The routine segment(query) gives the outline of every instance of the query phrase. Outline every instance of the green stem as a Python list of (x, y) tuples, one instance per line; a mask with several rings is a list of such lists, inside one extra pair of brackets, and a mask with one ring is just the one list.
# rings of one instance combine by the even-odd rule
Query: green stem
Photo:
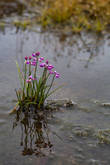
[(31, 61), (29, 64), (29, 77), (31, 74)]
[(47, 76), (47, 68), (44, 68), (43, 75), (42, 74), (42, 79), (41, 88), (43, 88), (45, 84), (47, 79), (46, 74)]
[(45, 96), (44, 100), (44, 102), (47, 97), (50, 90), (52, 86), (54, 81), (55, 75), (54, 75), (51, 82), (50, 86)]
[(23, 94), (23, 100), (25, 97), (25, 91), (26, 83), (26, 79), (27, 67), (26, 63), (25, 62), (24, 74), (24, 81)]
[(38, 62), (38, 56), (37, 59), (35, 69), (34, 74), (34, 78), (36, 78), (36, 74)]
[[(30, 87), (31, 89), (30, 83), (28, 83), (27, 92), (27, 97), (31, 96), (30, 95)], [(32, 75), (31, 74), (31, 62), (30, 60), (29, 67), (29, 72), (28, 76)]]

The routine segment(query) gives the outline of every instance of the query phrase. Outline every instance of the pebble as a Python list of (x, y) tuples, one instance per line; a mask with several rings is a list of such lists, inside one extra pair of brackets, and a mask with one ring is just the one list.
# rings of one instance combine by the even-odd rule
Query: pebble
[(100, 160), (91, 159), (89, 160), (88, 161), (88, 165), (100, 165), (102, 164), (98, 161)]
[(101, 103), (101, 105), (106, 107), (110, 107), (110, 103)]

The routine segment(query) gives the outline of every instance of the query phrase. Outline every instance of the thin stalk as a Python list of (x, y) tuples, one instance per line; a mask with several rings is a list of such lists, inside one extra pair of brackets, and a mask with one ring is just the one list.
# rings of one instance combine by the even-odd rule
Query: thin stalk
[[(44, 88), (46, 81), (48, 77), (47, 75), (46, 77), (47, 73), (47, 68), (44, 68), (43, 75), (42, 76), (41, 83), (39, 85), (37, 93), (36, 101), (38, 101), (39, 102), (38, 107), (40, 107), (41, 101), (42, 100), (44, 100), (44, 98), (42, 98), (44, 94)], [(39, 95), (40, 95), (41, 96), (39, 96)], [(40, 97), (40, 100), (39, 98)]]
[(42, 89), (45, 84), (47, 79), (46, 80), (47, 68), (44, 68), (43, 75), (42, 76), (42, 80), (41, 87)]
[[(29, 97), (30, 91), (30, 83), (28, 83), (27, 92), (27, 97)], [(31, 61), (29, 64), (29, 72), (28, 76), (32, 75), (31, 74)]]
[(55, 75), (54, 75), (51, 82), (50, 86), (44, 98), (44, 102), (45, 100), (46, 99), (51, 88), (53, 84), (55, 77)]
[(31, 74), (31, 61), (29, 64), (29, 77)]
[(35, 69), (34, 74), (34, 78), (36, 78), (36, 74), (38, 62), (38, 56), (37, 59)]
[(41, 79), (40, 77), (38, 84), (36, 81), (36, 85), (35, 98), (35, 102), (37, 102), (39, 98), (39, 94), (41, 83)]
[(23, 93), (23, 100), (25, 97), (25, 91), (26, 83), (26, 79), (27, 67), (26, 63), (25, 62), (24, 74), (24, 80)]
[(35, 81), (34, 81), (33, 82), (33, 90), (35, 90), (35, 83), (36, 80), (37, 83), (36, 75), (38, 62), (38, 58), (37, 56), (36, 66), (35, 67), (34, 74), (34, 78), (35, 80)]
[(46, 83), (50, 74), (48, 73), (47, 77), (46, 75), (47, 73), (47, 69), (44, 76), (44, 79), (42, 83), (40, 89), (41, 87), (41, 97), (43, 97), (46, 89)]

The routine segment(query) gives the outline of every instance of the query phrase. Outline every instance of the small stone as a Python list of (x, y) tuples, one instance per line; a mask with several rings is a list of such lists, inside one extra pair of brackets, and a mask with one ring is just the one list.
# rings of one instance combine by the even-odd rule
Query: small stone
[(77, 105), (78, 104), (73, 101), (67, 98), (65, 99), (57, 99), (51, 100), (47, 100), (47, 103), (52, 106), (59, 107), (69, 107)]
[(79, 152), (83, 152), (83, 149), (79, 147), (75, 147), (75, 149)]
[(101, 105), (106, 107), (110, 107), (110, 103), (102, 103)]
[(97, 144), (94, 144), (88, 143), (88, 146), (93, 148), (94, 147), (95, 149), (96, 145)]
[(88, 161), (89, 165), (101, 165), (99, 161), (100, 160), (91, 159)]
[(85, 157), (83, 155), (79, 154), (75, 156), (77, 157), (75, 158), (81, 159), (85, 159)]

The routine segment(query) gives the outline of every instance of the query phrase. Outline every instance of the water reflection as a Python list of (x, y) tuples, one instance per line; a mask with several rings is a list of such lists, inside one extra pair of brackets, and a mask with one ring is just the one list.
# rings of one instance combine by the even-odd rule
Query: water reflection
[(71, 35), (65, 35), (62, 33), (52, 33), (48, 32), (42, 33), (41, 30), (38, 30), (38, 32), (36, 28), (37, 33), (33, 30), (29, 32), (28, 33), (28, 29), (26, 32), (18, 31), (17, 38), (17, 42), (16, 46), (18, 51), (19, 49), (19, 53), (17, 50), (17, 56), (26, 49), (25, 47), (25, 43), (29, 43), (30, 46), (31, 44), (31, 49), (33, 46), (33, 48), (30, 52), (35, 51), (37, 47), (40, 50), (41, 54), (45, 54), (46, 51), (47, 56), (49, 56), (55, 63), (59, 63), (57, 62), (64, 60), (62, 66), (65, 62), (67, 68), (71, 68), (73, 64), (73, 63), (77, 63), (78, 60), (79, 62), (83, 64), (84, 68), (88, 68), (89, 65), (94, 63), (97, 59), (97, 56), (103, 56), (105, 53), (104, 47), (108, 41), (107, 39), (108, 35), (99, 34), (93, 33), (85, 33), (83, 32), (79, 34)]
[(31, 155), (33, 154), (39, 157), (44, 156), (51, 152), (52, 148), (53, 145), (51, 143), (49, 137), (49, 131), (46, 119), (46, 115), (45, 114), (41, 112), (37, 113), (32, 113), (22, 112), (18, 111), (16, 114), (16, 118), (13, 124), (13, 129), (14, 129), (18, 126), (20, 126), (21, 130), (21, 140), (20, 144), (23, 148), (22, 153), (22, 155)]
[[(74, 35), (70, 32), (61, 30), (63, 31), (54, 31), (54, 33), (47, 32), (42, 34), (42, 30), (37, 27), (30, 27), (32, 31), (22, 32), (19, 26), (16, 29), (18, 34), (15, 34), (16, 38), (17, 36), (16, 42), (17, 48), (15, 49), (20, 49), (20, 51), (24, 52), (25, 47), (23, 43), (24, 41), (25, 45), (29, 42), (26, 40), (30, 40), (32, 42), (28, 44), (32, 47), (33, 47), (30, 52), (32, 52), (34, 48), (35, 50), (36, 52), (36, 48), (41, 49), (42, 54), (45, 54), (45, 51), (49, 56), (54, 53), (53, 57), (52, 57), (55, 63), (59, 61), (59, 59), (66, 58), (66, 67), (68, 68), (72, 67), (73, 64), (76, 59), (76, 61), (78, 60), (85, 64), (83, 66), (88, 69), (89, 64), (93, 63), (94, 59), (99, 55), (104, 55), (104, 44), (105, 46), (107, 40), (107, 36), (100, 33), (101, 34), (83, 32), (78, 34), (74, 34)], [(15, 1), (11, 0), (7, 0), (3, 1), (4, 0), (0, 1), (0, 16), (3, 17), (2, 15), (8, 15), (8, 16), (13, 13), (21, 14), (22, 16), (18, 18), (23, 21), (23, 18), (28, 18), (25, 15), (27, 12), (23, 10), (28, 10), (24, 4), (24, 0), (22, 3), (16, 0)], [(1, 23), (0, 24), (0, 30), (1, 32), (5, 32), (4, 26), (4, 22), (3, 22)], [(23, 11), (25, 13), (24, 16), (23, 17)], [(17, 43), (19, 39), (20, 37), (20, 39), (19, 43)], [(11, 18), (9, 18), (12, 22)], [(9, 19), (8, 22), (10, 22)], [(16, 18), (15, 21), (16, 23)], [(34, 32), (36, 31), (37, 33)]]

